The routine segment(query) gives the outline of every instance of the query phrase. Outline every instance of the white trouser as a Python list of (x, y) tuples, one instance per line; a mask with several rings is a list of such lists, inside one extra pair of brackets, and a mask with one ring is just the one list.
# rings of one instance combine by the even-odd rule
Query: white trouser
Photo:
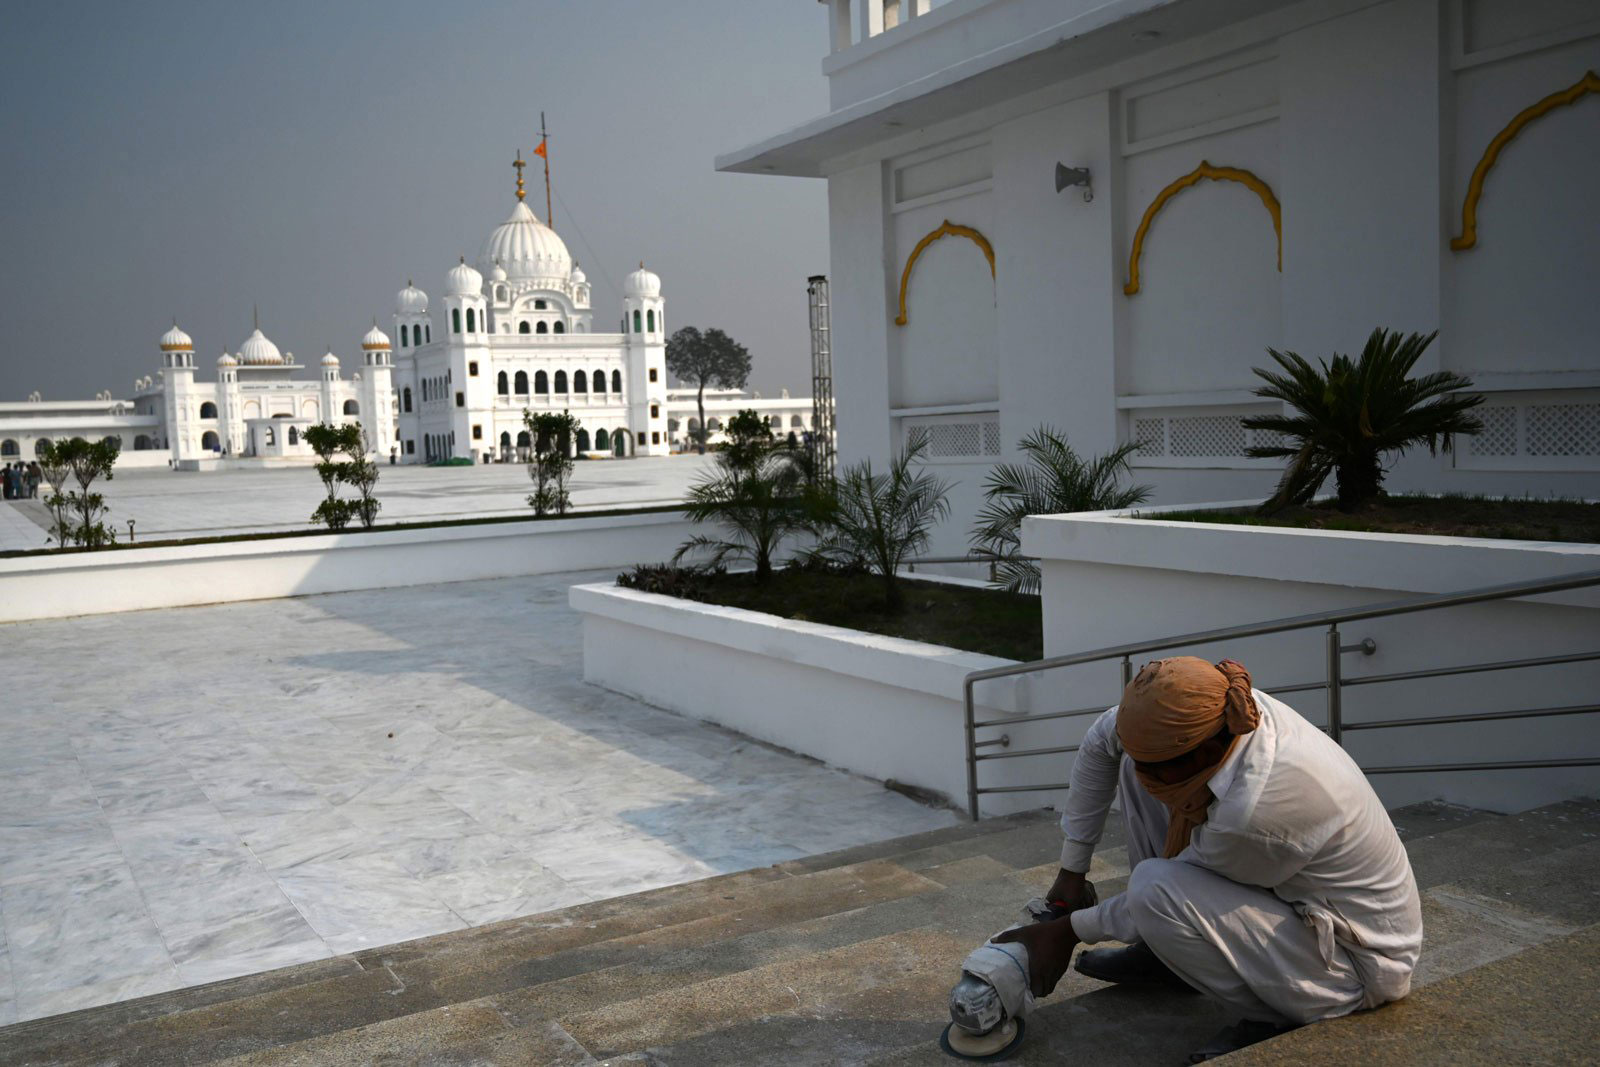
[(1302, 1024), (1347, 1014), (1363, 1006), (1365, 990), (1344, 948), (1334, 945), (1332, 962), (1324, 960), (1316, 932), (1290, 905), (1263, 888), (1240, 884), (1201, 867), (1163, 857), (1169, 811), (1140, 785), (1131, 759), (1124, 757), (1119, 778), (1131, 877), (1126, 891), (1128, 910), (1146, 946), (1189, 985), (1237, 1011), (1243, 1018), (1280, 1024)]

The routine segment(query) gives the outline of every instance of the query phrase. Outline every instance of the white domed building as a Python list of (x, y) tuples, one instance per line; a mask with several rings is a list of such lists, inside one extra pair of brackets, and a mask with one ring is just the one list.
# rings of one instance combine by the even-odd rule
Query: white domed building
[(524, 459), (530, 444), (522, 411), (570, 411), (580, 424), (573, 446), (581, 454), (622, 456), (664, 454), (670, 450), (666, 404), (665, 327), (659, 277), (642, 269), (629, 277), (620, 332), (594, 332), (590, 285), (560, 236), (528, 207), (519, 194), (509, 217), (486, 236), (472, 265), (463, 258), (446, 272), (439, 302), (409, 282), (397, 295), (393, 324), (399, 339), (394, 362), (398, 444), (403, 461), (424, 463), (465, 456), (478, 461)]
[[(163, 362), (159, 375), (138, 380), (132, 402), (135, 417), (149, 423), (149, 432), (134, 436), (133, 451), (164, 451), (174, 467), (186, 470), (312, 462), (316, 457), (303, 438), (306, 428), (320, 422), (362, 424), (374, 453), (381, 457), (397, 451), (394, 434), (393, 362), (389, 338), (375, 326), (362, 338), (362, 369), (348, 380), (342, 376), (340, 359), (330, 351), (320, 359), (316, 379), (296, 379), (293, 374), (302, 367), (256, 324), (234, 352), (224, 352), (217, 360), (215, 382), (197, 382), (193, 341), (176, 323), (158, 340)], [(423, 313), (427, 299), (417, 290)]]

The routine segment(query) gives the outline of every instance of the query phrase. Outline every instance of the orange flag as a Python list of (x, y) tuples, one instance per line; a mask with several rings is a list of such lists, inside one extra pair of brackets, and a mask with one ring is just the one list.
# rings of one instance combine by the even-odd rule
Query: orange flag
[(533, 154), (547, 159), (546, 144), (543, 140), (533, 151)]

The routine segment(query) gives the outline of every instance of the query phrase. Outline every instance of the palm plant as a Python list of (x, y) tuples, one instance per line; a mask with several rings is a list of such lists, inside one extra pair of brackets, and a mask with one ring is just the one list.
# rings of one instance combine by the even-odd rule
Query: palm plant
[(1150, 497), (1149, 485), (1122, 486), (1121, 477), (1128, 472), (1128, 458), (1139, 446), (1131, 442), (1106, 454), (1085, 459), (1076, 454), (1064, 435), (1049, 427), (1040, 427), (1024, 437), (1018, 446), (1026, 462), (998, 464), (990, 473), (984, 485), (985, 503), (978, 513), (971, 537), (973, 551), (994, 557), (992, 580), (996, 586), (1012, 592), (1038, 593), (1041, 585), (1038, 564), (1021, 556), (1020, 531), (1024, 516), (1106, 510), (1133, 507)]
[(773, 572), (773, 561), (786, 540), (811, 528), (814, 514), (803, 453), (773, 443), (769, 431), (764, 438), (739, 438), (738, 446), (716, 452), (717, 467), (690, 488), (683, 512), (694, 523), (716, 522), (723, 536), (696, 535), (680, 546), (673, 558), (674, 565), (698, 555), (700, 567), (721, 567), (732, 561), (753, 563), (757, 583), (766, 584)]
[(875, 473), (869, 458), (844, 470), (830, 492), (824, 520), (818, 527), (820, 538), (811, 553), (813, 558), (836, 563), (865, 566), (882, 577), (886, 611), (897, 612), (904, 606), (897, 571), (905, 562), (926, 547), (933, 526), (949, 514), (949, 484), (926, 471), (912, 473), (912, 465), (926, 449), (926, 435), (914, 434), (901, 454), (892, 460), (886, 473)]
[(1348, 511), (1369, 503), (1381, 495), (1385, 459), (1425, 440), (1432, 452), (1452, 449), (1454, 434), (1476, 434), (1482, 423), (1469, 411), (1483, 401), (1482, 395), (1458, 395), (1473, 385), (1469, 378), (1450, 372), (1437, 372), (1413, 378), (1407, 376), (1437, 334), (1405, 334), (1380, 328), (1372, 331), (1358, 359), (1339, 354), (1315, 367), (1295, 353), (1267, 349), (1283, 373), (1257, 368), (1253, 372), (1267, 383), (1255, 395), (1284, 402), (1295, 413), (1245, 417), (1245, 428), (1283, 435), (1282, 444), (1252, 446), (1247, 452), (1252, 457), (1289, 459), (1274, 495), (1262, 505), (1266, 512), (1309, 502), (1331, 473), (1336, 479), (1339, 508)]

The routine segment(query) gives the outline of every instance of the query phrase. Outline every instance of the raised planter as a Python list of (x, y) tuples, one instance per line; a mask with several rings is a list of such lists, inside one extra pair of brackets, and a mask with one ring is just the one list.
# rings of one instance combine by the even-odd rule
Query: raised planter
[[(1046, 656), (1320, 611), (1600, 569), (1600, 545), (1330, 531), (1161, 520), (1159, 509), (1027, 518), (1023, 528), (1023, 550), (1042, 559)], [(1404, 671), (1600, 650), (1600, 590), (1590, 589), (1351, 624), (1340, 633), (1344, 645), (1374, 639), (1376, 654), (1348, 653), (1340, 658), (1345, 679)], [(1346, 688), (1343, 718), (1353, 722), (1593, 703), (1600, 688), (1599, 662)], [(1346, 746), (1363, 766), (1600, 756), (1600, 715), (1378, 730), (1346, 734)], [(1538, 770), (1383, 775), (1373, 778), (1385, 800), (1400, 804), (1433, 797), (1510, 811), (1575, 796), (1600, 794), (1600, 775), (1594, 767)], [(1318, 629), (1174, 651), (1239, 659), (1266, 687), (1319, 681), (1326, 677), (1324, 629)], [(1115, 697), (1103, 665), (1092, 679), (1085, 668), (1055, 674), (1085, 705)], [(1325, 694), (1314, 690), (1286, 697), (1313, 721), (1324, 722)]]
[[(585, 680), (701, 720), (713, 722), (871, 777), (890, 779), (934, 791), (959, 804), (966, 793), (962, 685), (966, 674), (1014, 661), (896, 638), (620, 588), (612, 584), (573, 586), (568, 598), (583, 620)], [(1044, 705), (1030, 676), (991, 686), (984, 694), (983, 716), (1027, 712)], [(1051, 771), (1040, 759), (997, 760), (991, 782), (1023, 781)], [(986, 795), (984, 813), (999, 814), (1043, 805), (1047, 795)]]
[(0, 623), (37, 619), (549, 573), (665, 561), (690, 533), (690, 525), (676, 512), (641, 513), (276, 538), (0, 559)]

